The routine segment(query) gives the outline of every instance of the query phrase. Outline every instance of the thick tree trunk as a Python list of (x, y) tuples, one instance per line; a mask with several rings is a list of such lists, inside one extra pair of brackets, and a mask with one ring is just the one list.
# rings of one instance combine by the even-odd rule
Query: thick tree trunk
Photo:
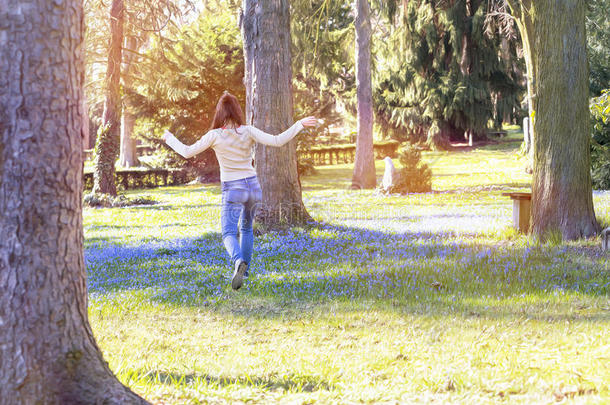
[(376, 187), (376, 177), (373, 144), (373, 113), (371, 71), (371, 52), (370, 48), (371, 36), (370, 10), (368, 0), (355, 0), (355, 9), (356, 13), (355, 24), (356, 43), (355, 48), (357, 95), (357, 130), (356, 153), (352, 183), (352, 188), (359, 189), (370, 189)]
[[(267, 132), (277, 134), (283, 131), (293, 124), (293, 112), (289, 0), (243, 0), (242, 31), (244, 45), (246, 94), (246, 114), (248, 123)], [(255, 157), (256, 169), (263, 192), (263, 199), (258, 219), (270, 226), (285, 223), (290, 224), (301, 223), (310, 219), (302, 201), (301, 190), (297, 172), (296, 143), (293, 139), (289, 144), (279, 148), (262, 145), (256, 145)]]
[[(135, 123), (135, 116), (131, 113), (132, 109), (128, 98), (124, 98), (120, 130), (120, 148), (119, 163), (121, 167), (128, 168), (138, 166), (139, 164), (136, 148), (136, 143), (132, 136)], [(132, 81), (129, 74), (131, 70), (135, 54), (130, 52), (123, 58), (124, 62), (122, 72), (123, 84), (124, 88), (130, 88)], [(126, 49), (133, 51), (138, 51), (138, 41), (136, 37), (132, 36), (125, 41)]]
[(113, 0), (110, 11), (110, 40), (106, 78), (106, 90), (102, 125), (98, 131), (95, 148), (94, 171), (94, 181), (93, 192), (113, 195), (117, 195), (115, 181), (115, 165), (119, 151), (120, 129), (121, 98), (120, 91), (120, 74), (122, 59), (122, 54), (124, 15), (124, 5), (123, 0)]
[(1, 1), (0, 22), (0, 222), (2, 233), (0, 240), (0, 403), (8, 404), (136, 404), (145, 402), (120, 383), (109, 370), (93, 337), (87, 314), (87, 293), (83, 252), (82, 203), (82, 149), (81, 128), (83, 124), (81, 107), (84, 59), (82, 54), (83, 22), (82, 0), (53, 1), (37, 0), (25, 3), (17, 0)]
[(549, 232), (560, 231), (564, 239), (575, 239), (594, 235), (599, 230), (593, 209), (590, 170), (590, 121), (588, 105), (588, 71), (585, 28), (586, 5), (584, 1), (566, 0), (537, 0), (532, 2), (533, 36), (535, 42), (533, 55), (534, 89), (534, 175), (532, 189), (532, 232), (544, 238)]

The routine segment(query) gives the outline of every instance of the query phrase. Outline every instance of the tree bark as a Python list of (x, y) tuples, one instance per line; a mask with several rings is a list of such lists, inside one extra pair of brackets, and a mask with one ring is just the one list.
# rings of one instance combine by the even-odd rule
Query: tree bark
[(124, 16), (124, 5), (123, 0), (113, 0), (110, 11), (110, 40), (106, 78), (106, 90), (102, 125), (98, 131), (95, 148), (94, 171), (94, 181), (93, 192), (107, 194), (114, 196), (117, 194), (115, 180), (115, 165), (119, 152), (120, 130), (121, 101), (120, 88), (120, 75), (122, 59), (122, 55)]
[[(121, 167), (128, 168), (138, 166), (139, 164), (136, 147), (136, 143), (132, 136), (135, 123), (135, 116), (131, 113), (132, 109), (129, 98), (125, 97), (122, 104), (123, 108), (120, 129), (120, 148), (119, 163)], [(132, 81), (129, 74), (134, 60), (134, 53), (129, 53), (123, 58), (124, 62), (122, 72), (123, 84), (124, 88), (130, 88)], [(138, 41), (135, 36), (131, 36), (125, 41), (126, 45), (126, 49), (133, 51), (138, 51)]]
[[(293, 124), (293, 109), (292, 86), (290, 20), (288, 0), (244, 0), (241, 19), (244, 48), (246, 96), (246, 119), (248, 123), (269, 133), (278, 134)], [(296, 143), (293, 139), (289, 144), (279, 148), (257, 144), (255, 151), (255, 159), (256, 169), (263, 192), (262, 206), (257, 217), (262, 222), (271, 227), (281, 224), (296, 224), (305, 222), (311, 219), (303, 204), (297, 170)]]
[(120, 151), (119, 162), (120, 166), (126, 168), (135, 167), (139, 165), (139, 160), (137, 155), (136, 144), (135, 140), (132, 137), (133, 130), (135, 125), (135, 116), (130, 111), (129, 103), (125, 103), (121, 120)]
[(357, 129), (356, 152), (352, 182), (352, 189), (370, 189), (376, 187), (376, 176), (373, 143), (373, 114), (371, 72), (371, 52), (370, 48), (371, 36), (370, 10), (368, 0), (355, 0), (355, 7), (356, 11), (355, 26), (356, 41), (355, 46), (357, 97)]
[(82, 54), (83, 22), (82, 0), (38, 1), (2, 0), (0, 5), (0, 227), (2, 234), (0, 241), (0, 403), (7, 404), (135, 404), (146, 403), (118, 381), (108, 368), (95, 341), (88, 321), (86, 280), (83, 251), (82, 204), (82, 142), (81, 138), (84, 58)]
[(586, 5), (584, 1), (566, 0), (532, 0), (531, 11), (534, 44), (532, 63), (534, 74), (533, 89), (534, 125), (534, 173), (532, 189), (532, 232), (543, 238), (550, 232), (559, 231), (566, 240), (592, 236), (599, 230), (593, 209), (590, 167), (590, 120), (588, 104), (588, 70), (585, 25)]
[(536, 72), (535, 57), (536, 48), (534, 28), (532, 0), (522, 0), (518, 2), (512, 1), (509, 2), (522, 38), (524, 57), (526, 68), (527, 102), (529, 122), (528, 130), (529, 134), (524, 134), (524, 138), (529, 140), (529, 146), (526, 144), (527, 169), (533, 169), (534, 163), (533, 141), (534, 135), (534, 128), (533, 124), (535, 112), (534, 107), (534, 98), (536, 83)]

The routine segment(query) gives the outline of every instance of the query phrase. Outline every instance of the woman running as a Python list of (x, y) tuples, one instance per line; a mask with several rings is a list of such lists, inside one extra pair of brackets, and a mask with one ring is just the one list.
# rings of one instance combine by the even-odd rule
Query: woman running
[[(278, 136), (268, 134), (252, 126), (245, 125), (244, 115), (236, 97), (225, 91), (218, 102), (211, 129), (194, 144), (187, 147), (168, 131), (163, 134), (163, 140), (173, 149), (185, 158), (190, 158), (211, 147), (214, 151), (220, 166), (222, 197), (221, 222), (223, 244), (230, 256), (234, 269), (231, 285), (236, 290), (242, 286), (244, 275), (246, 278), (252, 255), (253, 241), (253, 222), (256, 209), (262, 198), (262, 191), (252, 164), (252, 148), (256, 142), (279, 148), (293, 139), (304, 127), (314, 127), (317, 123), (316, 117), (308, 117), (300, 120)], [(238, 221), (241, 222), (238, 240)]]

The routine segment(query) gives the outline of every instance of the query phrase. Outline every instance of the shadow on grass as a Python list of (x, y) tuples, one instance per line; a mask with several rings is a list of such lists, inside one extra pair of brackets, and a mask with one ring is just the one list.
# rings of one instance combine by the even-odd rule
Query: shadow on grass
[(250, 277), (240, 291), (234, 293), (229, 286), (231, 269), (219, 235), (211, 232), (200, 238), (160, 242), (146, 246), (115, 246), (106, 250), (91, 248), (88, 253), (89, 290), (97, 296), (110, 297), (131, 291), (145, 291), (149, 301), (165, 305), (209, 309), (238, 316), (270, 318), (286, 316), (299, 316), (321, 311), (334, 303), (342, 305), (348, 310), (374, 307), (399, 313), (458, 315), (466, 317), (517, 318), (525, 317), (547, 321), (574, 319), (589, 321), (609, 321), (610, 312), (602, 310), (592, 313), (572, 308), (572, 301), (560, 297), (567, 295), (579, 295), (585, 298), (606, 297), (610, 290), (610, 275), (607, 262), (610, 255), (597, 250), (583, 253), (582, 249), (565, 246), (498, 245), (493, 242), (468, 242), (481, 235), (476, 233), (454, 237), (451, 233), (411, 232), (394, 233), (326, 224), (317, 224), (263, 235), (257, 239)]
[(255, 387), (269, 391), (310, 392), (325, 390), (329, 391), (333, 389), (333, 386), (323, 379), (315, 376), (290, 374), (286, 375), (244, 376), (214, 376), (203, 374), (184, 374), (162, 371), (150, 371), (142, 375), (132, 376), (136, 378), (145, 378), (150, 383), (159, 383), (169, 385), (179, 384), (192, 385), (202, 381), (209, 385), (221, 387), (233, 386), (238, 385)]

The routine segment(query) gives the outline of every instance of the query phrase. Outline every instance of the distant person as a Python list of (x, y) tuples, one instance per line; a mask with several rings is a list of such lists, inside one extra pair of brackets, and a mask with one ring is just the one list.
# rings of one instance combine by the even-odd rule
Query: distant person
[[(231, 285), (236, 290), (242, 286), (244, 276), (248, 277), (248, 270), (252, 255), (253, 243), (253, 223), (256, 210), (262, 199), (262, 192), (255, 170), (252, 165), (252, 149), (255, 143), (278, 147), (282, 146), (291, 140), (305, 127), (314, 127), (317, 123), (316, 117), (307, 117), (298, 121), (284, 132), (277, 136), (271, 135), (245, 123), (243, 112), (236, 97), (226, 92), (219, 98), (211, 129), (194, 144), (187, 147), (168, 131), (163, 134), (163, 140), (173, 149), (185, 158), (189, 158), (211, 147), (214, 151), (220, 165), (222, 198), (221, 221), (223, 243), (230, 256), (234, 269)], [(241, 223), (238, 240), (238, 219)]]

